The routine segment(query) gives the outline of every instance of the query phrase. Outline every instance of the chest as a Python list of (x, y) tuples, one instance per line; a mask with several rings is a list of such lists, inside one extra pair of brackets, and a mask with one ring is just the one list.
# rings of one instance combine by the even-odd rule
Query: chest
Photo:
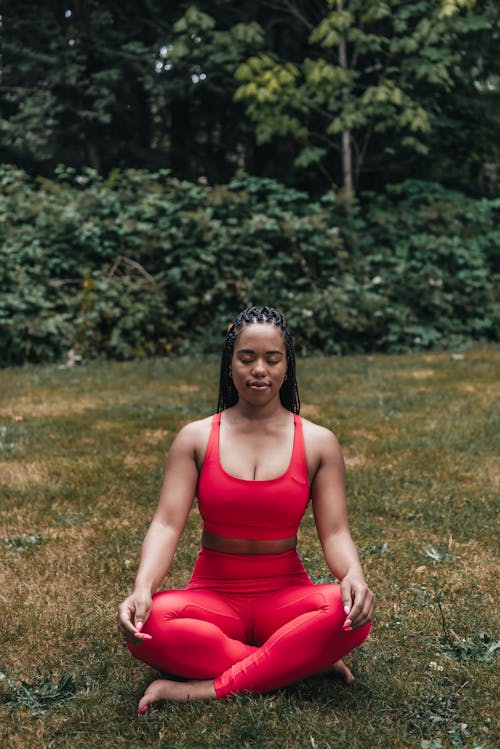
[(227, 473), (240, 479), (261, 481), (277, 478), (286, 472), (290, 465), (292, 458), (294, 443), (294, 431), (292, 423), (288, 428), (277, 429), (258, 433), (254, 433), (244, 429), (228, 428), (221, 425), (219, 436), (219, 457), (222, 468)]

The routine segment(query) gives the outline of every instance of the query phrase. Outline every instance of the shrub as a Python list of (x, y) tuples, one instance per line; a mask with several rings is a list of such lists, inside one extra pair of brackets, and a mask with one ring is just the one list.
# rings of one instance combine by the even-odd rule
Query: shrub
[(132, 358), (195, 347), (205, 350), (220, 349), (222, 331), (241, 308), (254, 303), (274, 304), (287, 314), (300, 352), (321, 351), (328, 354), (372, 350), (397, 351), (495, 339), (499, 328), (494, 298), (494, 257), (500, 242), (498, 223), (499, 200), (475, 200), (432, 183), (411, 181), (389, 187), (385, 193), (364, 195), (347, 213), (331, 192), (314, 202), (306, 194), (273, 181), (241, 174), (226, 185), (209, 186), (180, 181), (167, 172), (115, 171), (105, 181), (90, 169), (81, 174), (60, 166), (52, 180), (34, 180), (16, 168), (5, 166), (0, 171), (3, 189), (0, 199), (0, 342), (3, 364), (58, 360), (71, 348), (87, 357)]

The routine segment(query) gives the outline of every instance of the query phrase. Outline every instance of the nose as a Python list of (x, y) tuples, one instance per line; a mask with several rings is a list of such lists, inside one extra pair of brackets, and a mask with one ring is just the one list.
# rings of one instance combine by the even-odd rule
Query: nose
[(255, 360), (252, 370), (252, 374), (256, 376), (265, 376), (266, 372), (265, 362), (260, 358)]

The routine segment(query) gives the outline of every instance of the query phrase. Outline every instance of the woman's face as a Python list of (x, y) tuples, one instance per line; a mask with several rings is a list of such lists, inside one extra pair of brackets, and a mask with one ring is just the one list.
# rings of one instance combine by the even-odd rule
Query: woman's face
[(279, 397), (279, 392), (285, 379), (287, 369), (286, 350), (283, 336), (281, 330), (275, 325), (271, 323), (251, 323), (242, 328), (235, 341), (232, 359), (232, 378), (240, 398), (261, 405), (270, 401), (274, 397)]

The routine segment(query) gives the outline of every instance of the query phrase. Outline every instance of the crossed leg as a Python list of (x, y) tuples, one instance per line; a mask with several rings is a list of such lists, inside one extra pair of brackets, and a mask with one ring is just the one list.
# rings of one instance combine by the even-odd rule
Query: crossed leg
[(349, 632), (341, 629), (345, 618), (338, 585), (301, 585), (288, 587), (270, 594), (263, 594), (254, 609), (251, 629), (238, 610), (235, 596), (226, 597), (209, 590), (164, 591), (154, 597), (153, 610), (143, 630), (153, 638), (129, 649), (133, 655), (164, 671), (195, 680), (181, 683), (169, 680), (158, 680), (149, 686), (139, 704), (140, 712), (148, 705), (160, 700), (180, 701), (221, 697), (244, 690), (262, 694), (333, 666), (348, 684), (353, 678), (341, 660), (344, 655), (362, 642), (368, 634), (371, 625)]
[(196, 589), (163, 591), (154, 595), (151, 613), (144, 626), (143, 632), (150, 634), (153, 639), (142, 641), (137, 645), (126, 645), (133, 655), (160, 670), (180, 677), (196, 679), (213, 679), (232, 665), (254, 652), (256, 648), (245, 643), (245, 631), (241, 617), (228, 598), (212, 590)]
[(370, 624), (351, 632), (341, 629), (345, 618), (339, 585), (332, 584), (318, 585), (311, 584), (287, 587), (262, 597), (255, 612), (253, 639), (259, 646), (255, 651), (242, 660), (237, 662), (215, 679), (215, 688), (218, 698), (242, 691), (261, 693), (272, 691), (319, 672), (338, 663), (337, 669), (349, 683), (353, 676), (344, 670), (344, 663), (339, 663), (344, 656), (364, 641), (370, 630)]

